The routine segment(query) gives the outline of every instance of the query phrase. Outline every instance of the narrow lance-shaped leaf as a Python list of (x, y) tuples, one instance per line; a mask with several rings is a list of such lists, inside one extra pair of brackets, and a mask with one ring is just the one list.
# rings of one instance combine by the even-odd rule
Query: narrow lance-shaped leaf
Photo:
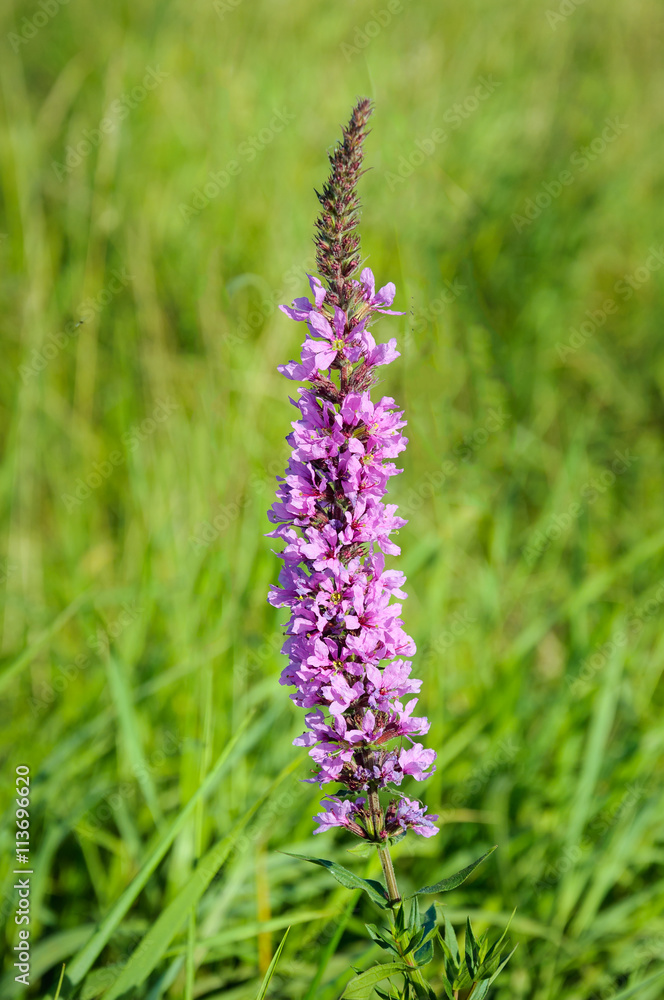
[(375, 985), (390, 976), (408, 971), (409, 967), (401, 963), (387, 963), (387, 964), (374, 967), (361, 974), (348, 984), (342, 996), (344, 1000), (368, 1000), (372, 993)]
[(379, 882), (371, 879), (364, 879), (334, 862), (328, 860), (293, 854), (289, 852), (281, 852), (289, 856), (315, 864), (327, 869), (340, 884), (350, 889), (361, 889), (367, 893), (374, 902), (382, 908), (387, 908), (388, 904), (387, 896), (383, 887)]
[(231, 853), (239, 836), (252, 818), (282, 780), (300, 764), (297, 758), (282, 771), (260, 797), (236, 823), (229, 834), (211, 847), (199, 863), (190, 877), (148, 930), (116, 980), (104, 996), (105, 1000), (117, 1000), (145, 981), (160, 962), (173, 938), (178, 932), (192, 906), (196, 905), (214, 877)]
[(454, 874), (432, 885), (423, 887), (419, 889), (405, 898), (411, 898), (416, 895), (450, 891), (462, 884), (479, 865), (496, 850), (496, 845), (475, 861), (465, 868)]
[(277, 964), (279, 960), (285, 944), (290, 929), (290, 925), (286, 930), (275, 954), (267, 970), (259, 991), (255, 1000), (264, 1000), (267, 993), (267, 989), (276, 969)]

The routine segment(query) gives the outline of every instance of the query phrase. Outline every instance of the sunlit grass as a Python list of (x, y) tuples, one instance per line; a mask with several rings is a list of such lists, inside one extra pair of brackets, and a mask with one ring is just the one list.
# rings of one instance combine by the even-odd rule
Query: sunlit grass
[[(660, 12), (652, 0), (581, 5), (559, 24), (533, 4), (405, 4), (365, 47), (357, 44), (373, 14), (368, 2), (316, 7), (298, 3), (84, 5), (74, 0), (20, 45), (11, 39), (40, 8), (27, 3), (2, 9), (1, 23), (0, 248), (4, 363), (0, 376), (2, 417), (2, 743), (5, 775), (2, 887), (6, 945), (14, 944), (12, 787), (16, 764), (32, 767), (32, 997), (54, 996), (65, 963), (61, 997), (103, 995), (122, 974), (137, 998), (255, 998), (286, 926), (292, 925), (267, 996), (302, 999), (318, 974), (317, 999), (336, 1000), (353, 965), (367, 967), (364, 902), (348, 910), (349, 892), (278, 851), (315, 853), (311, 832), (318, 791), (302, 781), (308, 764), (290, 744), (303, 722), (279, 682), (281, 621), (264, 597), (279, 568), (263, 532), (293, 410), (275, 365), (294, 356), (298, 333), (275, 306), (303, 293), (325, 154), (358, 93), (376, 100), (364, 180), (363, 247), (379, 280), (395, 280), (405, 317), (383, 319), (379, 331), (404, 345), (382, 388), (406, 408), (410, 443), (392, 493), (410, 520), (398, 537), (410, 596), (404, 607), (440, 767), (423, 794), (445, 823), (436, 840), (396, 847), (403, 887), (456, 870), (497, 842), (499, 849), (473, 880), (448, 897), (450, 919), (502, 927), (517, 906), (511, 935), (521, 946), (494, 988), (497, 1000), (587, 1000), (651, 975), (662, 961), (664, 936), (661, 827), (664, 532), (662, 528), (662, 233)], [(253, 710), (232, 756), (183, 820), (182, 812)], [(88, 153), (65, 157), (110, 115), (112, 126)], [(325, 854), (361, 871), (343, 839), (327, 838)], [(209, 884), (198, 881), (197, 862), (217, 850)], [(627, 125), (597, 153), (608, 118)], [(266, 795), (227, 857), (222, 846)], [(0, 995), (19, 996), (8, 957)], [(483, 76), (497, 84), (482, 100), (469, 101)], [(150, 69), (155, 86), (131, 97)], [(656, 981), (638, 995), (646, 1000), (662, 994)], [(139, 947), (147, 935), (151, 961), (141, 965)], [(565, 169), (573, 178), (546, 202)], [(574, 331), (583, 331), (581, 344), (566, 354)]]

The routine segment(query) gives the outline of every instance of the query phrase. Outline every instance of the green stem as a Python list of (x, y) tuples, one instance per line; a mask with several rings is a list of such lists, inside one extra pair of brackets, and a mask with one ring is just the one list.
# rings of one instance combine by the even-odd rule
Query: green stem
[(396, 880), (396, 876), (388, 846), (380, 846), (378, 850), (389, 898), (391, 902), (397, 902), (401, 900)]
[[(388, 845), (377, 847), (386, 883), (389, 898), (392, 903), (397, 903), (401, 901), (395, 873)], [(409, 978), (423, 986), (427, 985), (420, 971), (416, 968), (412, 954), (404, 955), (401, 941), (395, 933), (395, 925), (393, 913), (391, 913), (393, 928), (393, 936), (400, 956), (406, 965), (410, 966), (413, 971), (408, 973)]]
[[(404, 950), (401, 940), (395, 932), (394, 906), (399, 903), (403, 906), (388, 845), (386, 844), (376, 844), (381, 863), (389, 900), (392, 905), (390, 916), (392, 924), (392, 932), (395, 943), (402, 961), (413, 970), (406, 973), (412, 981), (418, 982), (422, 987), (427, 985), (420, 971), (416, 967), (412, 954), (404, 955)], [(379, 837), (384, 829), (384, 814), (380, 804), (379, 796), (376, 789), (370, 789), (367, 796), (374, 836)]]

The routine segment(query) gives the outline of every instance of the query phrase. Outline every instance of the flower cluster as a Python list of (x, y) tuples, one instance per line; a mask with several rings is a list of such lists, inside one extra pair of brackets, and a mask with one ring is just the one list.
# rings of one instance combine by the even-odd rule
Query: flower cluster
[[(357, 836), (368, 838), (373, 832), (373, 818), (366, 806), (366, 798), (360, 797), (354, 802), (342, 800), (335, 796), (327, 796), (321, 802), (326, 808), (315, 817), (320, 826), (313, 833), (318, 834), (334, 827), (344, 827)], [(437, 833), (438, 829), (432, 821), (438, 817), (426, 817), (426, 807), (419, 802), (402, 796), (399, 801), (390, 803), (385, 815), (385, 832), (387, 837), (397, 837), (403, 835), (410, 829), (423, 836), (430, 837)]]
[(393, 462), (406, 446), (403, 415), (389, 396), (373, 403), (369, 393), (377, 368), (399, 357), (395, 339), (378, 345), (368, 328), (375, 313), (389, 313), (396, 289), (391, 283), (376, 291), (373, 273), (365, 267), (358, 280), (352, 279), (347, 310), (332, 302), (318, 278), (310, 277), (312, 300), (301, 298), (282, 310), (295, 321), (306, 323), (307, 331), (300, 358), (278, 368), (289, 379), (309, 383), (292, 402), (300, 413), (287, 440), (293, 450), (269, 517), (277, 526), (270, 534), (284, 542), (279, 585), (270, 589), (270, 603), (291, 609), (284, 651), (289, 658), (281, 682), (295, 687), (294, 702), (306, 709), (307, 732), (294, 742), (309, 747), (319, 783), (340, 782), (347, 794), (367, 792), (355, 801), (328, 796), (317, 819), (321, 830), (342, 825), (357, 835), (380, 842), (412, 830), (427, 837), (438, 831), (422, 805), (397, 794), (383, 811), (377, 790), (400, 785), (406, 775), (420, 781), (431, 775), (435, 753), (412, 738), (428, 733), (428, 719), (413, 715), (421, 682), (411, 677), (411, 661), (416, 648), (399, 617), (405, 577), (401, 572), (385, 568), (384, 554), (398, 555), (400, 550), (390, 536), (406, 522), (396, 514), (396, 505), (383, 503), (389, 478), (400, 471)]

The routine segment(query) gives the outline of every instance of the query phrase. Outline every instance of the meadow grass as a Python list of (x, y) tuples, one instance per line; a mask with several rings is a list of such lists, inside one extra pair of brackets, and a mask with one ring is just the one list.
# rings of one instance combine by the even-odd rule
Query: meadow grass
[[(394, 850), (404, 889), (455, 871), (495, 843), (500, 848), (469, 882), (445, 898), (449, 919), (502, 929), (516, 906), (511, 934), (520, 947), (493, 989), (497, 1000), (581, 1000), (612, 996), (657, 972), (664, 957), (662, 807), (664, 562), (661, 321), (663, 254), (661, 12), (654, 0), (617, 0), (585, 5), (471, 2), (409, 4), (236, 2), (68, 4), (45, 21), (33, 3), (4, 4), (0, 16), (0, 238), (2, 317), (2, 708), (3, 812), (0, 881), (6, 958), (0, 996), (23, 996), (13, 977), (14, 769), (24, 763), (32, 769), (32, 997), (53, 997), (65, 962), (61, 997), (254, 998), (287, 925), (291, 928), (267, 996), (331, 1000), (380, 953), (366, 942), (367, 902), (280, 852), (320, 853), (377, 877), (377, 863), (347, 854), (346, 838), (311, 838), (319, 791), (307, 783), (307, 758), (290, 744), (304, 723), (279, 681), (282, 616), (265, 603), (279, 566), (263, 534), (293, 412), (276, 365), (294, 356), (299, 333), (275, 306), (305, 292), (316, 200), (327, 167), (325, 155), (358, 94), (376, 101), (363, 184), (363, 249), (379, 281), (396, 280), (402, 317), (383, 318), (378, 333), (399, 338), (402, 354), (381, 387), (406, 408), (410, 443), (391, 493), (410, 523), (398, 535), (409, 586), (404, 623), (418, 644), (415, 675), (424, 679), (421, 708), (433, 721), (427, 744), (440, 752), (436, 776), (418, 791), (444, 822), (435, 840), (408, 838)], [(654, 1000), (663, 988), (656, 980), (637, 995)]]

